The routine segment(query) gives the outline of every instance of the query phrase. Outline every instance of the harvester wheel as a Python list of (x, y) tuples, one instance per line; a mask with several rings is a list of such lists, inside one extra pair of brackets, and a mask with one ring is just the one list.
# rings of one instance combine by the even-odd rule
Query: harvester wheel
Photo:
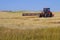
[(44, 13), (43, 16), (44, 17), (48, 17), (48, 14)]
[(43, 17), (43, 16), (42, 12), (39, 16), (39, 17)]
[(51, 12), (49, 17), (52, 17), (53, 15)]

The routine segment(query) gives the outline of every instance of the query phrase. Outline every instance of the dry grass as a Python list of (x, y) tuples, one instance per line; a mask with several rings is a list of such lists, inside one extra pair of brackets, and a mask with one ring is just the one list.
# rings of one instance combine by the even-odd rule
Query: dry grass
[[(38, 27), (36, 26), (40, 27), (44, 26), (42, 27), (47, 26), (45, 27), (50, 26), (51, 27), (52, 26), (56, 27), (54, 26), (60, 26), (60, 25), (56, 23), (59, 22), (60, 22), (60, 15), (59, 17), (60, 13), (60, 12), (52, 12), (56, 15), (54, 17), (50, 18), (39, 18), (35, 16), (32, 17), (28, 16), (24, 17), (23, 18), (22, 13), (16, 12), (17, 13), (7, 12), (0, 12), (0, 26), (3, 26), (8, 27), (9, 26), (14, 28), (15, 27), (19, 27), (17, 28), (22, 27), (26, 27), (24, 26), (29, 27), (29, 26), (34, 27)], [(54, 23), (55, 23), (55, 24), (54, 25)]]
[(0, 27), (0, 40), (60, 40), (60, 27), (53, 28), (49, 28), (39, 29), (25, 30), (13, 29), (3, 28), (5, 27)]
[[(29, 17), (31, 16), (27, 17), (29, 16), (25, 17), (23, 17), (21, 12), (20, 14), (19, 12), (17, 13), (5, 12), (0, 12), (0, 40), (60, 40), (60, 31), (59, 33), (60, 29), (60, 12), (52, 12), (56, 15), (54, 17), (50, 18), (39, 18), (35, 16)], [(5, 28), (4, 29), (4, 27), (5, 27)]]

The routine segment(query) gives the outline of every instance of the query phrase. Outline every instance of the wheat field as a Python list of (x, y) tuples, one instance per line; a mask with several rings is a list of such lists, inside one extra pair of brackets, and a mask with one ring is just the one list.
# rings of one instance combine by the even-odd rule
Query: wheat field
[(0, 12), (0, 26), (2, 26), (10, 28), (12, 27), (12, 28), (25, 29), (25, 28), (29, 29), (32, 28), (30, 29), (34, 28), (32, 29), (36, 28), (40, 28), (51, 27), (53, 26), (54, 27), (60, 26), (60, 12), (53, 12), (54, 16), (55, 17), (49, 18), (40, 18), (37, 16), (22, 16), (22, 13), (18, 12), (15, 13), (11, 12)]
[(22, 12), (0, 12), (0, 40), (60, 40), (60, 12), (53, 12), (54, 16), (55, 17), (49, 18), (40, 18), (37, 16), (30, 16), (32, 17), (28, 16), (24, 17), (26, 16), (22, 16)]

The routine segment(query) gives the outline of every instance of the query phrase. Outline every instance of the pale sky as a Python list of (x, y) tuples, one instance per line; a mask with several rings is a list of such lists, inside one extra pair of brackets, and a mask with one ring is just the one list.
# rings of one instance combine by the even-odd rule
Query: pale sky
[(53, 11), (60, 11), (60, 0), (0, 0), (0, 10), (10, 10), (14, 11), (19, 10), (41, 10), (46, 7), (47, 9), (47, 7), (52, 9), (50, 10)]

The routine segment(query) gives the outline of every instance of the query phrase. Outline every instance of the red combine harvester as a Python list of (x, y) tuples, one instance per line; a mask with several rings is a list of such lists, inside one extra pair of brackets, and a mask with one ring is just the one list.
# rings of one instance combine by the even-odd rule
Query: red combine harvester
[(43, 8), (43, 12), (39, 13), (23, 13), (22, 16), (34, 16), (45, 17), (53, 17), (54, 15), (50, 10), (50, 8)]
[(50, 8), (43, 8), (43, 12), (40, 13), (39, 17), (53, 17), (54, 15), (53, 13), (52, 15), (52, 11), (51, 13)]

